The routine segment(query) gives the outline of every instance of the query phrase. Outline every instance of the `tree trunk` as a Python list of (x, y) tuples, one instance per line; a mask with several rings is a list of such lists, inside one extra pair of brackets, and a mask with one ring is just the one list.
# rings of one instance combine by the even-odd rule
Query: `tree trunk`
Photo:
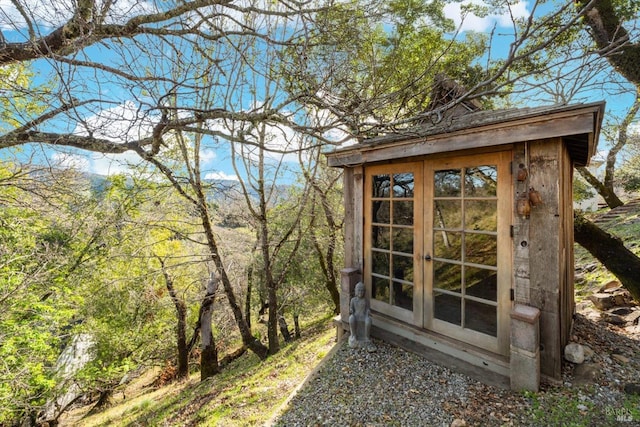
[(201, 381), (206, 379), (219, 373), (218, 357), (212, 330), (212, 317), (214, 296), (217, 289), (218, 283), (213, 272), (207, 284), (207, 289), (205, 297), (203, 301), (200, 319), (201, 343)]
[(577, 169), (580, 174), (597, 192), (604, 200), (608, 207), (611, 209), (621, 206), (624, 204), (615, 193), (612, 186), (608, 186), (603, 183), (590, 172), (587, 168), (583, 167), (578, 167)]
[(268, 355), (268, 348), (263, 345), (260, 341), (253, 336), (240, 307), (237, 301), (233, 286), (226, 272), (209, 219), (209, 214), (205, 204), (204, 194), (199, 194), (201, 217), (208, 245), (211, 251), (211, 258), (215, 265), (220, 277), (229, 305), (232, 310), (234, 317), (242, 338), (243, 344), (258, 356), (263, 361)]
[(247, 276), (247, 288), (245, 302), (245, 319), (250, 332), (252, 327), (251, 322), (251, 302), (253, 286), (253, 263), (251, 263), (248, 269)]
[(640, 44), (633, 42), (633, 38), (626, 29), (613, 0), (596, 0), (592, 2), (587, 0), (582, 0), (576, 3), (590, 6), (585, 15), (585, 22), (591, 28), (590, 35), (596, 44), (600, 55), (608, 60), (615, 70), (631, 83), (640, 88), (640, 52)]
[(180, 306), (175, 308), (180, 311), (178, 313), (177, 338), (178, 366), (177, 379), (186, 379), (189, 375), (189, 355), (186, 337), (186, 307), (183, 301), (179, 301)]
[[(333, 314), (340, 314), (340, 295), (337, 284), (338, 280), (335, 272), (334, 263), (335, 250), (337, 239), (337, 233), (338, 227), (335, 222), (331, 209), (325, 195), (317, 184), (312, 184), (315, 190), (312, 204), (309, 234), (315, 249), (318, 255), (318, 261), (324, 276), (325, 287), (328, 291), (334, 304)], [(316, 227), (315, 221), (316, 217), (315, 200), (316, 194), (320, 197), (323, 207), (328, 206), (324, 209), (329, 235), (329, 241), (326, 253), (323, 251), (316, 233), (319, 227)]]
[(184, 302), (178, 296), (175, 290), (173, 280), (169, 274), (165, 267), (164, 261), (159, 256), (158, 258), (160, 262), (167, 289), (176, 309), (177, 323), (177, 340), (178, 366), (177, 379), (183, 379), (188, 378), (189, 372), (188, 362), (189, 354), (186, 337), (186, 322), (187, 308)]
[(277, 294), (274, 281), (272, 279), (268, 284), (267, 293), (268, 291), (268, 302), (269, 306), (268, 311), (268, 321), (267, 326), (269, 355), (274, 355), (279, 351), (280, 347), (278, 336), (278, 305)]
[(288, 327), (288, 325), (284, 316), (280, 315), (278, 320), (280, 331), (286, 343), (292, 341), (292, 337)]
[(301, 337), (301, 330), (299, 320), (299, 316), (296, 312), (293, 317), (294, 321), (294, 325), (295, 337), (296, 339), (300, 339)]
[(606, 267), (608, 271), (615, 275), (621, 283), (630, 293), (636, 301), (640, 302), (640, 259), (631, 251), (625, 247), (621, 239), (610, 234), (586, 219), (580, 214), (576, 212), (574, 226), (574, 238), (576, 242), (582, 246), (588, 251)]

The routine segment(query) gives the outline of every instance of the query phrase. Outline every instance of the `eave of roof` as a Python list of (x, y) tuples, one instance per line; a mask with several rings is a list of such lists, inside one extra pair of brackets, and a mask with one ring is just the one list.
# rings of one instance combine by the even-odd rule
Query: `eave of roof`
[(371, 138), (357, 144), (326, 153), (330, 166), (345, 167), (376, 161), (446, 152), (472, 148), (496, 146), (536, 139), (563, 137), (571, 155), (576, 165), (586, 165), (595, 152), (605, 107), (605, 101), (587, 104), (560, 105), (526, 108), (480, 111), (445, 119), (433, 124), (423, 124), (385, 135)]

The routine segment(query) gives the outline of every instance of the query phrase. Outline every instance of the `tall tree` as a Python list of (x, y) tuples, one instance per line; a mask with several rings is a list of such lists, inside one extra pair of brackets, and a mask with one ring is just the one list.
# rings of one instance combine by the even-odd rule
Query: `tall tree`
[[(312, 187), (312, 193), (309, 207), (307, 232), (311, 240), (323, 278), (324, 284), (334, 305), (333, 312), (338, 315), (340, 309), (339, 273), (340, 259), (340, 243), (342, 235), (343, 217), (341, 199), (341, 184), (342, 174), (335, 170), (330, 170), (318, 157), (319, 171), (315, 176), (306, 176)], [(320, 156), (319, 150), (315, 155)]]
[(628, 145), (630, 129), (640, 109), (640, 89), (638, 89), (633, 105), (626, 113), (621, 123), (611, 129), (613, 134), (610, 139), (614, 141), (607, 153), (604, 178), (600, 180), (585, 167), (577, 168), (582, 176), (600, 195), (611, 210), (624, 204), (617, 194), (615, 174), (616, 176), (616, 166), (618, 158), (618, 154)]
[(607, 59), (616, 71), (626, 80), (637, 87), (640, 87), (640, 71), (637, 65), (640, 61), (640, 43), (637, 39), (637, 31), (636, 24), (639, 5), (636, 0), (601, 0), (585, 1), (581, 0), (575, 3), (583, 8), (578, 13), (584, 17), (584, 22), (591, 29), (589, 33), (597, 48), (597, 54)]

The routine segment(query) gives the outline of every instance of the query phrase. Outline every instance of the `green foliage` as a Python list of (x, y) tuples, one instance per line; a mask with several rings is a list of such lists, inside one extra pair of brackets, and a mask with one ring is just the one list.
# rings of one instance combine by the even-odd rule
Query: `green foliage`
[(636, 155), (621, 166), (616, 173), (617, 180), (627, 192), (631, 192), (640, 191), (640, 156)]
[(589, 199), (595, 195), (595, 193), (593, 189), (584, 179), (579, 176), (581, 175), (575, 174), (573, 181), (573, 194), (574, 200), (578, 202), (583, 201)]
[[(180, 238), (193, 232), (193, 226), (189, 224), (189, 216), (176, 201), (173, 193), (147, 181), (121, 176), (112, 176), (99, 196), (99, 218), (106, 227), (100, 238), (102, 250), (93, 260), (90, 279), (83, 290), (89, 303), (80, 308), (85, 321), (84, 328), (96, 337), (96, 357), (82, 373), (84, 380), (91, 384), (113, 384), (118, 382), (126, 372), (142, 365), (161, 364), (173, 357), (175, 349), (175, 309), (169, 297), (157, 257), (164, 258), (179, 294), (189, 299), (190, 324), (197, 317), (200, 286), (192, 286), (206, 275), (198, 265), (198, 249), (189, 245), (187, 240)], [(165, 209), (157, 209), (161, 204)]]
[[(202, 270), (197, 246), (175, 236), (187, 236), (193, 231), (187, 220), (189, 216), (173, 201), (171, 192), (148, 181), (135, 182), (132, 178), (113, 176), (92, 191), (81, 191), (90, 187), (91, 183), (66, 171), (53, 171), (55, 178), (28, 170), (32, 166), (22, 166), (22, 172), (15, 165), (4, 163), (0, 169), (0, 200), (6, 202), (0, 212), (0, 360), (0, 424), (13, 422), (41, 411), (45, 403), (63, 391), (57, 372), (56, 362), (61, 352), (77, 333), (87, 333), (95, 343), (92, 360), (75, 378), (86, 387), (96, 386), (107, 388), (117, 384), (130, 369), (171, 359), (175, 350), (175, 309), (166, 292), (166, 287), (155, 256), (169, 258), (168, 264), (176, 278), (175, 287), (188, 302), (191, 324), (197, 316), (200, 291), (199, 280), (207, 275)], [(157, 210), (161, 202), (167, 210)]]
[(486, 77), (477, 61), (486, 49), (487, 37), (477, 34), (471, 35), (460, 42), (447, 37), (446, 32), (453, 29), (451, 22), (443, 16), (443, 1), (427, 2), (419, 0), (398, 0), (388, 4), (387, 8), (379, 11), (368, 10), (356, 2), (342, 3), (321, 13), (316, 25), (317, 34), (312, 42), (303, 52), (291, 51), (290, 55), (301, 60), (285, 63), (283, 72), (286, 77), (291, 92), (300, 91), (323, 94), (329, 92), (335, 97), (335, 108), (341, 111), (346, 121), (353, 120), (353, 132), (372, 119), (382, 123), (423, 113), (430, 103), (432, 86), (435, 76), (443, 73), (464, 85), (472, 87)]
[[(29, 194), (19, 192), (20, 198), (27, 207), (16, 207), (6, 206), (0, 210), (0, 300), (0, 360), (4, 360), (0, 367), (0, 424), (37, 412), (51, 395), (56, 384), (54, 366), (61, 347), (65, 345), (73, 328), (77, 304), (82, 303), (82, 298), (73, 292), (73, 282), (67, 275), (66, 268), (73, 258), (75, 242), (69, 229), (61, 224), (59, 216), (42, 215), (35, 209), (28, 207), (30, 202), (35, 202)], [(12, 165), (2, 164), (3, 172), (7, 172)], [(7, 191), (17, 194), (15, 187)]]
[[(39, 99), (38, 91), (28, 89), (33, 85), (34, 73), (24, 64), (0, 67), (0, 131), (4, 131), (12, 129), (21, 124), (25, 117), (32, 117), (44, 111), (45, 106), (41, 99)], [(40, 87), (40, 90), (46, 92), (46, 86)], [(16, 112), (20, 112), (21, 117), (16, 117)]]
[(619, 17), (623, 20), (636, 20), (640, 11), (640, 2), (637, 0), (616, 0), (612, 1), (615, 10)]

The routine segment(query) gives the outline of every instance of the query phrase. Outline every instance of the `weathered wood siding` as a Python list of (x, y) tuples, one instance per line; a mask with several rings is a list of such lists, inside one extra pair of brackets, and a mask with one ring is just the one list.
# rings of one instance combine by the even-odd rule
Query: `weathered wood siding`
[(528, 162), (526, 158), (525, 143), (520, 143), (514, 146), (512, 170), (513, 169), (514, 195), (513, 206), (514, 217), (513, 240), (513, 252), (514, 256), (513, 275), (514, 297), (515, 303), (526, 305), (531, 305), (530, 286), (529, 243), (529, 218), (518, 215), (517, 206), (519, 199), (527, 198), (528, 194), (529, 182), (528, 176), (524, 181), (518, 181), (517, 177), (519, 169), (526, 169), (528, 174)]
[(540, 193), (543, 203), (531, 208), (529, 227), (529, 239), (530, 297), (531, 305), (541, 310), (540, 324), (541, 360), (541, 373), (549, 377), (559, 379), (561, 375), (562, 353), (560, 331), (560, 290), (564, 279), (560, 265), (564, 218), (561, 218), (563, 206), (560, 202), (561, 180), (563, 175), (562, 168), (562, 147), (558, 139), (529, 142), (529, 163), (530, 167), (529, 186)]
[(363, 263), (363, 246), (362, 242), (363, 234), (363, 169), (360, 165), (352, 168), (345, 168), (343, 175), (344, 213), (344, 254), (345, 270), (343, 270), (343, 274), (340, 304), (341, 308), (341, 318), (343, 322), (347, 322), (349, 314), (349, 303), (350, 299), (353, 295), (353, 290), (356, 281), (361, 280)]
[(561, 266), (562, 270), (563, 283), (561, 283), (561, 312), (562, 316), (561, 321), (561, 352), (570, 339), (575, 309), (574, 278), (575, 271), (574, 256), (574, 234), (573, 225), (574, 221), (573, 212), (573, 177), (574, 169), (572, 160), (566, 146), (563, 144), (562, 149), (563, 162), (562, 167), (563, 174), (561, 199), (563, 208), (563, 233)]

